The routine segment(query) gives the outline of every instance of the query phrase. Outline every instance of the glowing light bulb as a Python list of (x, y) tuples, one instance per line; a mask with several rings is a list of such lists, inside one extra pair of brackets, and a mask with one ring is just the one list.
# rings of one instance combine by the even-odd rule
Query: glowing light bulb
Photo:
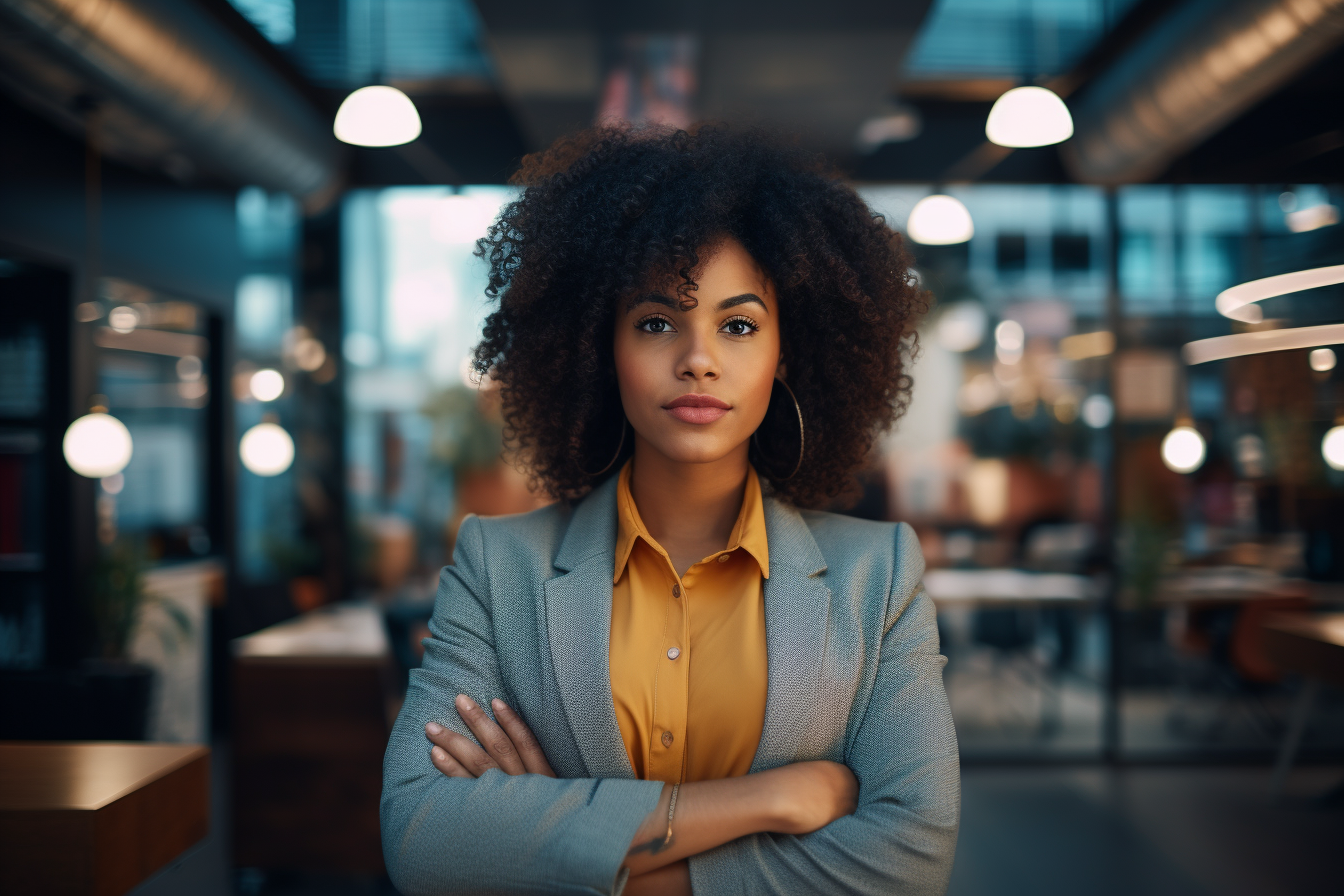
[(119, 420), (103, 412), (99, 411), (78, 418), (68, 427), (62, 442), (63, 454), (70, 467), (81, 476), (100, 479), (113, 476), (121, 472), (130, 461), (133, 450), (132, 438), (126, 426)]
[(295, 451), (293, 439), (284, 428), (273, 422), (263, 422), (252, 427), (243, 436), (240, 442), (240, 458), (245, 468), (258, 476), (275, 476), (287, 470), (293, 462)]
[(280, 397), (284, 390), (285, 382), (282, 374), (273, 369), (262, 369), (253, 373), (249, 381), (249, 389), (252, 395), (257, 401), (266, 402), (272, 401)]
[(913, 207), (907, 222), (907, 235), (916, 242), (927, 245), (947, 245), (965, 242), (971, 239), (974, 233), (973, 221), (965, 205), (955, 198), (944, 194), (935, 194), (923, 198)]
[(1344, 425), (1338, 425), (1331, 428), (1323, 438), (1321, 447), (1322, 455), (1329, 466), (1336, 470), (1344, 470)]
[(1161, 444), (1161, 454), (1163, 462), (1169, 469), (1179, 473), (1189, 473), (1198, 469), (1204, 461), (1206, 452), (1205, 441), (1196, 429), (1188, 425), (1177, 425), (1165, 436)]
[(1336, 366), (1337, 360), (1335, 352), (1329, 348), (1319, 348), (1312, 350), (1309, 354), (1309, 364), (1312, 370), (1319, 372), (1325, 372), (1331, 370)]
[(1108, 396), (1099, 393), (1088, 396), (1081, 405), (1081, 417), (1088, 426), (1094, 429), (1103, 429), (1111, 423), (1114, 415), (1113, 403)]
[(343, 101), (336, 115), (333, 128), (336, 138), (349, 144), (371, 147), (384, 147), (404, 144), (415, 140), (421, 133), (421, 120), (414, 104), (406, 94), (394, 87), (380, 85), (361, 88), (353, 92)]
[(1070, 138), (1074, 132), (1072, 119), (1067, 107), (1057, 94), (1046, 88), (1034, 86), (1024, 86), (1012, 89), (1001, 95), (992, 108), (986, 122), (986, 135), (990, 141), (999, 145), (1016, 148), (1037, 147), (1059, 143)]

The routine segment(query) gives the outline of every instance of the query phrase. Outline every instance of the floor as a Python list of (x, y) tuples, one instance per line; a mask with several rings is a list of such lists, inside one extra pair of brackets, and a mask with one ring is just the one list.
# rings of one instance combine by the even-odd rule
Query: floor
[(1141, 767), (1114, 771), (1098, 767), (1056, 768), (970, 768), (964, 771), (962, 828), (949, 896), (1053, 896), (1142, 894), (1146, 896), (1283, 896), (1339, 892), (1339, 852), (1344, 839), (1344, 808), (1321, 806), (1316, 798), (1344, 778), (1344, 769), (1316, 767), (1293, 771), (1284, 799), (1270, 799), (1267, 768)]
[[(948, 896), (1129, 896), (1286, 896), (1338, 892), (1340, 848), (1344, 841), (1344, 806), (1324, 806), (1316, 799), (1344, 778), (1344, 768), (1313, 766), (1294, 770), (1283, 799), (1270, 799), (1267, 767), (1140, 767), (1112, 770), (1100, 766), (1052, 767), (972, 767), (964, 769), (962, 829)], [(137, 896), (396, 896), (385, 880), (347, 880), (316, 877), (278, 878), (233, 870), (229, 861), (226, 775), (216, 774), (212, 835), (175, 864), (131, 892)], [(227, 747), (215, 747), (215, 770), (227, 769)]]

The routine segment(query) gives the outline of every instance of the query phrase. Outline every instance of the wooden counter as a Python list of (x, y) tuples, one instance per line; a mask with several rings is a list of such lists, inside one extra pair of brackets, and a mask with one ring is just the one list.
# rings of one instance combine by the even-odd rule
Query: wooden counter
[(382, 761), (390, 733), (388, 702), (394, 691), (393, 662), (380, 611), (369, 604), (336, 604), (233, 641), (234, 681), (234, 860), (237, 866), (372, 875), (384, 873), (378, 808), (382, 785)]
[(209, 828), (209, 750), (202, 746), (173, 744), (1, 742), (0, 747), (0, 892), (13, 896), (24, 894), (117, 896), (130, 890), (206, 836)]

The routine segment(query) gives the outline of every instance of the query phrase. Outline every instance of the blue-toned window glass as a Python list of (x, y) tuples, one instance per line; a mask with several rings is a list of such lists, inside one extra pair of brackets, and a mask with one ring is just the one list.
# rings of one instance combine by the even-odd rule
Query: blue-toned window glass
[(247, 269), (235, 286), (234, 317), (236, 349), (231, 386), (235, 401), (234, 422), (237, 437), (230, 462), (237, 464), (237, 560), (240, 579), (250, 583), (276, 581), (306, 570), (298, 568), (308, 553), (301, 542), (293, 461), (278, 473), (242, 451), (249, 433), (260, 424), (275, 424), (292, 435), (294, 409), (292, 405), (293, 380), (300, 372), (293, 351), (297, 338), (294, 322), (294, 289), (300, 218), (299, 208), (290, 197), (251, 187), (240, 190), (236, 203), (237, 236)]
[[(434, 415), (474, 390), (468, 376), (469, 355), (480, 337), (486, 312), (486, 263), (474, 255), (476, 241), (517, 191), (503, 187), (467, 186), (459, 188), (415, 187), (354, 191), (345, 198), (342, 213), (344, 321), (343, 351), (347, 364), (347, 457), (350, 509), (356, 533), (366, 543), (374, 546), (399, 539), (408, 542), (412, 567), (432, 572), (447, 561), (444, 529), (450, 523), (456, 503), (454, 466), (436, 446), (436, 432), (448, 425)], [(364, 569), (366, 582), (383, 575), (376, 569)], [(385, 557), (393, 549), (374, 547)]]

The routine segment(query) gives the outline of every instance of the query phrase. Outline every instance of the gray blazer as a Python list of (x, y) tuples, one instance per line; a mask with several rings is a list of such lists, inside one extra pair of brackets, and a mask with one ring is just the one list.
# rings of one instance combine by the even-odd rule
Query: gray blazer
[[(609, 674), (609, 637), (617, 512), (614, 475), (571, 509), (557, 504), (522, 516), (468, 520), (460, 529), (453, 565), (443, 570), (422, 667), (411, 673), (409, 690), (386, 751), (380, 820), (387, 870), (402, 894), (620, 893), (626, 881), (621, 865), (636, 830), (658, 801), (663, 784), (634, 779), (615, 716)], [(948, 882), (957, 834), (960, 796), (957, 743), (943, 684), (934, 609), (920, 582), (924, 565), (916, 536), (907, 524), (879, 524), (827, 513), (803, 511), (767, 497), (764, 509), (772, 570), (764, 589), (769, 677), (765, 721), (752, 772), (804, 760), (827, 759), (846, 763), (861, 783), (858, 811), (806, 836), (758, 833), (689, 860), (696, 895), (773, 893), (942, 894)], [(430, 719), (469, 735), (452, 705), (460, 691), (486, 707), (497, 696), (522, 712), (560, 778), (490, 772), (475, 780), (445, 777), (432, 766), (423, 727)]]

